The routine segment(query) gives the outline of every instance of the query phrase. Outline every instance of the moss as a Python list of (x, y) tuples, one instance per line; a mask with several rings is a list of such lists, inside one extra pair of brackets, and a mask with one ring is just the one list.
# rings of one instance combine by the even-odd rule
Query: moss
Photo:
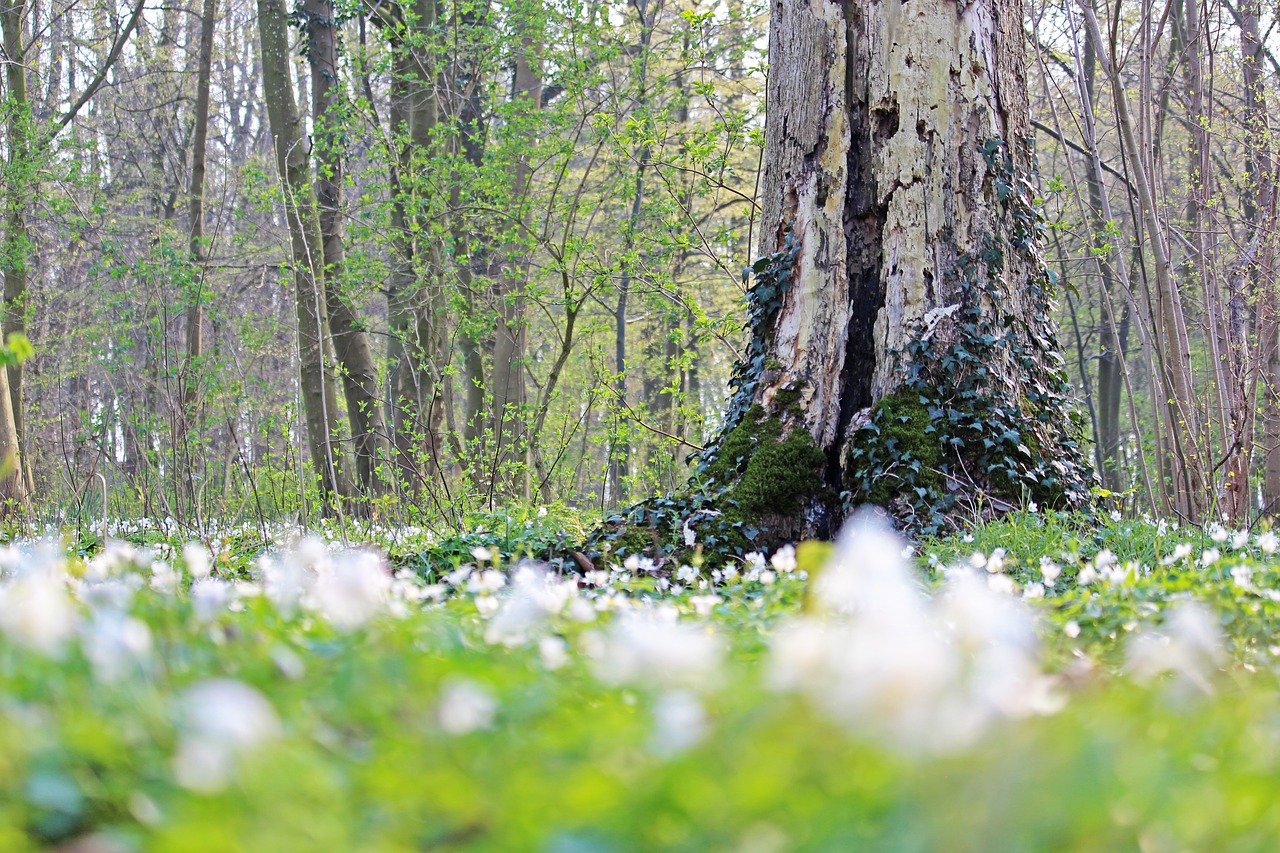
[[(945, 460), (945, 453), (936, 431), (932, 430), (928, 407), (920, 401), (919, 392), (903, 390), (883, 398), (873, 409), (868, 430), (875, 430), (875, 442), (893, 463), (891, 469), (875, 478), (864, 497), (869, 503), (887, 507), (896, 495), (908, 488), (924, 488), (934, 494), (940, 494), (947, 484), (942, 470)], [(856, 461), (850, 460), (850, 470), (857, 470)]]
[(744, 522), (763, 516), (786, 516), (795, 514), (802, 508), (805, 498), (815, 494), (815, 485), (825, 463), (825, 457), (807, 431), (798, 425), (785, 431), (778, 417), (767, 413), (757, 404), (746, 414), (740, 424), (725, 437), (716, 461), (707, 471), (721, 484), (732, 484), (725, 497), (737, 505)]
[(721, 441), (714, 459), (707, 465), (706, 474), (719, 485), (731, 484), (742, 471), (762, 440), (776, 440), (782, 426), (774, 419), (768, 418), (763, 408), (758, 404), (751, 407), (737, 426), (726, 434)]

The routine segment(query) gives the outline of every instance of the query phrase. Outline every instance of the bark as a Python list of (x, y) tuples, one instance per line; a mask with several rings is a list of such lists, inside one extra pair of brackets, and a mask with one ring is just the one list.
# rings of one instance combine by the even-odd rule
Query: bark
[(313, 149), (317, 161), (315, 183), (328, 310), (334, 349), (341, 369), (342, 383), (353, 440), (357, 482), (362, 493), (368, 495), (381, 490), (382, 480), (377, 474), (378, 461), (389, 456), (389, 446), (379, 398), (377, 371), (370, 342), (353, 303), (343, 290), (343, 272), (345, 253), (342, 205), (345, 168), (341, 140), (345, 127), (341, 87), (338, 76), (338, 24), (331, 0), (304, 0), (301, 6), (310, 72), (314, 128)]
[[(1123, 492), (1125, 488), (1120, 457), (1121, 413), (1121, 396), (1125, 381), (1124, 374), (1130, 318), (1127, 302), (1120, 318), (1116, 317), (1115, 306), (1120, 300), (1120, 291), (1110, 261), (1103, 259), (1099, 266), (1101, 276), (1100, 313), (1102, 317), (1101, 348), (1098, 359), (1097, 402), (1097, 464), (1103, 487), (1116, 492)], [(1107, 227), (1109, 219), (1103, 215), (1106, 205), (1103, 186), (1095, 169), (1090, 168), (1086, 175), (1090, 221), (1090, 226), (1096, 235), (1101, 235)], [(1097, 44), (1086, 35), (1083, 60), (1083, 97), (1088, 100), (1090, 117), (1096, 93)]]
[(259, 31), (265, 99), (281, 181), (285, 194), (285, 211), (290, 233), (294, 273), (301, 388), (306, 418), (310, 453), (327, 509), (349, 494), (350, 489), (340, 432), (336, 382), (331, 367), (333, 360), (328, 324), (321, 237), (307, 155), (289, 69), (288, 22), (281, 0), (258, 0)]
[[(204, 189), (205, 189), (214, 31), (219, 0), (203, 0), (197, 74), (197, 86), (192, 141), (192, 161), (188, 200), (189, 220), (189, 252), (193, 270), (194, 286), (186, 312), (186, 347), (179, 429), (176, 444), (184, 456), (188, 475), (194, 472), (194, 466), (186, 440), (188, 432), (197, 423), (201, 394), (201, 363), (204, 349), (203, 328), (204, 282), (208, 258), (205, 237)], [(194, 491), (187, 496), (194, 506)], [(189, 476), (187, 483), (195, 483)]]
[(495, 330), (492, 368), (488, 384), (491, 397), (488, 436), (493, 445), (490, 478), (497, 492), (530, 497), (530, 473), (526, 458), (527, 444), (525, 363), (527, 348), (527, 335), (525, 315), (525, 288), (531, 262), (531, 248), (528, 244), (529, 202), (533, 172), (529, 153), (536, 140), (536, 117), (542, 106), (541, 45), (539, 25), (530, 17), (533, 11), (526, 9), (520, 17), (520, 47), (517, 51), (511, 97), (519, 106), (521, 154), (513, 165), (510, 178), (510, 204), (517, 218), (514, 228), (516, 239), (508, 249), (509, 261), (499, 278), (496, 296), (498, 319)]
[(1263, 46), (1260, 35), (1259, 19), (1261, 6), (1259, 0), (1243, 0), (1239, 6), (1241, 36), (1247, 180), (1242, 207), (1245, 215), (1248, 241), (1247, 275), (1251, 289), (1258, 294), (1258, 340), (1263, 371), (1260, 407), (1263, 433), (1263, 514), (1273, 516), (1280, 512), (1280, 323), (1280, 294), (1275, 287), (1276, 221), (1276, 165), (1270, 143), (1271, 135), (1263, 67)]
[[(25, 0), (0, 3), (0, 28), (6, 59), (5, 70), (9, 163), (6, 198), (6, 227), (0, 257), (4, 273), (4, 311), (2, 329), (5, 338), (26, 332), (26, 300), (30, 236), (27, 211), (35, 181), (35, 165), (33, 161), (31, 112), (27, 96), (27, 75), (22, 42), (23, 20), (27, 7)], [(0, 414), (0, 447), (6, 472), (10, 458), (20, 475), (4, 474), (0, 494), (5, 498), (22, 499), (30, 488), (19, 464), (24, 446), (23, 364), (10, 364), (5, 371), (6, 401)]]
[[(484, 429), (486, 377), (484, 367), (484, 354), (487, 335), (480, 333), (483, 295), (476, 281), (476, 273), (486, 270), (489, 251), (483, 240), (476, 239), (466, 217), (460, 213), (463, 203), (463, 180), (456, 174), (451, 187), (451, 238), (458, 263), (457, 274), (465, 299), (465, 316), (459, 344), (463, 359), (462, 375), (464, 406), (462, 434), (466, 454), (475, 452)], [(483, 165), (486, 142), (485, 106), (486, 102), (481, 49), (477, 39), (487, 20), (487, 9), (468, 7), (460, 11), (463, 32), (467, 40), (457, 48), (458, 54), (451, 64), (451, 91), (457, 93), (458, 150), (454, 152), (471, 170), (478, 172)]]
[[(945, 343), (957, 333), (949, 319), (960, 307), (959, 265), (983, 254), (990, 237), (1008, 233), (1000, 200), (982, 152), (990, 140), (1006, 140), (1014, 169), (1028, 173), (1031, 163), (1021, 12), (1019, 0), (982, 0), (959, 7), (945, 0), (876, 0), (855, 4), (815, 0), (775, 0), (773, 7), (760, 254), (767, 255), (795, 247), (792, 281), (768, 330), (766, 366), (754, 381), (750, 401), (781, 424), (784, 436), (803, 429), (824, 459), (814, 479), (836, 495), (859, 474), (849, 450), (872, 407), (900, 389), (911, 368), (909, 345), (923, 339)], [(1031, 329), (1039, 328), (1030, 294), (1041, 271), (1033, 252), (1008, 250), (1001, 267), (981, 265), (996, 294), (992, 300)], [(832, 504), (811, 500), (785, 523), (793, 534), (830, 533)], [(1009, 388), (1022, 388), (1023, 375), (1011, 362), (987, 365)], [(1063, 427), (1060, 412), (1051, 430)]]
[[(627, 329), (627, 309), (633, 275), (634, 261), (629, 257), (634, 250), (636, 234), (642, 209), (645, 186), (644, 177), (650, 154), (649, 146), (646, 142), (636, 150), (636, 165), (632, 201), (624, 237), (622, 274), (620, 278), (615, 306), (615, 372), (617, 376), (615, 390), (620, 405), (626, 409), (628, 396)], [(638, 0), (635, 4), (640, 23), (639, 54), (640, 65), (638, 82), (640, 89), (637, 100), (640, 120), (647, 123), (651, 118), (647, 115), (649, 97), (647, 73), (654, 23), (660, 4), (649, 10), (649, 0)], [(609, 475), (613, 500), (617, 502), (624, 500), (630, 471), (630, 442), (624, 437), (620, 437), (611, 449)]]
[(387, 152), (391, 167), (393, 260), (388, 290), (388, 381), (386, 402), (397, 463), (402, 479), (418, 492), (432, 482), (441, 464), (440, 424), (444, 413), (441, 403), (444, 302), (438, 282), (439, 246), (433, 231), (424, 179), (438, 117), (432, 39), (439, 8), (432, 0), (418, 0), (407, 7), (384, 3), (367, 5), (373, 22), (386, 33), (393, 60)]

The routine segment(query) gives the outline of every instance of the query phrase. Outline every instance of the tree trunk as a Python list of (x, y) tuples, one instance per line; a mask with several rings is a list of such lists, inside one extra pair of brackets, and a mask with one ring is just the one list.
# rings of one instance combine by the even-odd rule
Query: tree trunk
[(265, 98), (281, 182), (285, 192), (285, 211), (290, 233), (294, 269), (301, 385), (310, 452), (327, 509), (350, 492), (341, 438), (336, 384), (331, 367), (333, 360), (329, 335), (321, 239), (307, 157), (289, 69), (287, 18), (281, 0), (257, 0)]
[(771, 28), (761, 249), (750, 305), (754, 340), (734, 379), (738, 389), (724, 432), (699, 466), (743, 515), (761, 523), (773, 538), (830, 534), (854, 503), (880, 502), (911, 526), (937, 529), (951, 513), (1008, 508), (1028, 499), (1076, 507), (1087, 499), (1087, 470), (1064, 409), (1065, 379), (1048, 315), (1048, 278), (1038, 248), (1032, 170), (1020, 0), (981, 0), (962, 6), (943, 0), (872, 0), (855, 4), (818, 0), (774, 0)]
[(328, 311), (354, 445), (357, 483), (365, 496), (380, 490), (381, 479), (376, 475), (379, 459), (388, 457), (387, 434), (378, 395), (377, 374), (371, 346), (354, 306), (343, 291), (343, 268), (345, 257), (342, 196), (345, 171), (341, 141), (346, 127), (338, 75), (338, 24), (332, 0), (304, 0), (301, 6), (311, 79), (313, 128), (313, 149), (316, 159), (315, 191), (319, 206), (319, 220)]
[(1276, 172), (1263, 69), (1263, 47), (1259, 30), (1260, 0), (1243, 0), (1240, 5), (1240, 16), (1245, 135), (1247, 143), (1246, 182), (1242, 206), (1246, 221), (1249, 255), (1247, 273), (1253, 292), (1258, 294), (1258, 344), (1262, 365), (1260, 409), (1263, 429), (1263, 514), (1273, 517), (1280, 512), (1280, 339), (1280, 295), (1277, 291), (1275, 277), (1276, 233)]
[(488, 384), (491, 400), (488, 437), (493, 446), (490, 480), (500, 494), (518, 495), (528, 499), (530, 492), (530, 471), (526, 459), (527, 442), (525, 361), (527, 348), (525, 309), (525, 290), (532, 252), (528, 232), (528, 214), (533, 173), (531, 151), (535, 142), (537, 115), (542, 106), (541, 49), (540, 23), (533, 19), (532, 8), (519, 11), (520, 46), (516, 55), (511, 99), (520, 106), (517, 132), (528, 144), (513, 165), (510, 177), (510, 204), (518, 220), (513, 230), (518, 237), (508, 249), (508, 263), (499, 278), (496, 296), (498, 320), (495, 328), (492, 369)]
[(208, 257), (205, 242), (204, 190), (205, 186), (214, 28), (216, 21), (218, 0), (203, 0), (197, 74), (197, 85), (192, 143), (192, 161), (189, 192), (189, 251), (192, 268), (193, 286), (186, 312), (186, 348), (179, 420), (179, 433), (176, 440), (177, 449), (184, 459), (185, 471), (181, 472), (187, 485), (187, 500), (194, 507), (194, 462), (188, 442), (189, 431), (196, 425), (201, 397), (201, 385), (203, 346), (203, 290)]
[[(31, 146), (32, 120), (27, 94), (27, 70), (22, 42), (23, 17), (27, 9), (25, 0), (0, 3), (0, 27), (6, 59), (6, 98), (9, 162), (9, 173), (6, 190), (6, 226), (0, 258), (4, 273), (4, 308), (2, 329), (6, 341), (11, 334), (26, 334), (26, 298), (30, 239), (27, 210), (35, 180)], [(21, 499), (29, 489), (21, 463), (24, 428), (23, 393), (23, 364), (8, 364), (5, 381), (8, 401), (3, 407), (7, 412), (0, 412), (0, 450), (4, 455), (5, 472), (0, 480), (0, 496)], [(19, 475), (14, 481), (6, 470), (11, 457)], [(11, 425), (13, 433), (6, 432)]]

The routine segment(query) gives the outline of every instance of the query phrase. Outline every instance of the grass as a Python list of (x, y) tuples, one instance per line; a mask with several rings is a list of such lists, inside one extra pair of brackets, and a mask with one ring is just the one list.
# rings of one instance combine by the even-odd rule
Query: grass
[(638, 559), (577, 581), (517, 568), (518, 559), (581, 533), (575, 518), (557, 511), (483, 519), (464, 531), (361, 531), (350, 539), (379, 547), (393, 567), (313, 543), (277, 551), (231, 529), (207, 537), (217, 552), (209, 579), (180, 534), (151, 526), (116, 525), (135, 545), (66, 540), (56, 553), (12, 550), (0, 559), (0, 850), (188, 851), (635, 850), (1147, 851), (1276, 849), (1280, 836), (1280, 716), (1276, 712), (1280, 566), (1269, 534), (1242, 536), (1124, 520), (1082, 530), (1067, 516), (1020, 514), (957, 538), (920, 542), (903, 573), (895, 566), (902, 545), (868, 531), (810, 578), (785, 555), (714, 576), (698, 567), (654, 572)]

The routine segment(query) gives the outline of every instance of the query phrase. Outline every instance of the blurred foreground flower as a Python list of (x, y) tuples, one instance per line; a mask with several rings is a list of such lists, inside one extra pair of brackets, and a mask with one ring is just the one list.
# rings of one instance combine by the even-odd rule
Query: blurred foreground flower
[(442, 695), (437, 712), (440, 727), (448, 734), (458, 736), (488, 728), (492, 725), (498, 706), (497, 701), (487, 689), (470, 679), (457, 679), (447, 684)]
[(1181, 602), (1171, 610), (1162, 630), (1146, 630), (1134, 636), (1128, 646), (1127, 667), (1132, 676), (1140, 682), (1145, 683), (1165, 674), (1173, 674), (1177, 687), (1190, 686), (1207, 695), (1213, 693), (1212, 680), (1222, 666), (1225, 659), (1219, 628), (1213, 612), (1198, 602)]
[(696, 688), (711, 685), (723, 660), (722, 642), (704, 626), (678, 622), (675, 608), (644, 606), (622, 611), (616, 615), (603, 642), (595, 649), (594, 671), (601, 680), (613, 684), (644, 684), (656, 686)]
[(557, 578), (535, 564), (525, 562), (516, 567), (510, 591), (485, 629), (485, 642), (510, 646), (520, 645), (534, 638), (549, 618), (561, 614), (577, 597), (577, 581)]
[(237, 760), (255, 748), (278, 738), (281, 734), (280, 722), (270, 702), (255, 688), (234, 679), (212, 679), (195, 684), (180, 696), (181, 738), (173, 763), (174, 776), (183, 787), (202, 792), (218, 791), (231, 780)]
[(61, 560), (47, 555), (28, 555), (29, 561), (15, 576), (0, 584), (0, 629), (14, 642), (48, 656), (60, 656), (67, 640), (77, 631), (79, 614), (67, 591), (67, 581)]
[(821, 709), (854, 730), (872, 737), (886, 737), (904, 751), (950, 750), (970, 744), (993, 719), (1056, 711), (1060, 704), (1037, 662), (1034, 630), (1028, 613), (1018, 599), (992, 590), (988, 582), (966, 567), (949, 571), (943, 593), (933, 600), (922, 591), (903, 555), (903, 543), (879, 518), (865, 512), (850, 522), (827, 566), (818, 575), (814, 590), (814, 614), (792, 618), (779, 629), (770, 653), (770, 681), (777, 690), (802, 692)]

